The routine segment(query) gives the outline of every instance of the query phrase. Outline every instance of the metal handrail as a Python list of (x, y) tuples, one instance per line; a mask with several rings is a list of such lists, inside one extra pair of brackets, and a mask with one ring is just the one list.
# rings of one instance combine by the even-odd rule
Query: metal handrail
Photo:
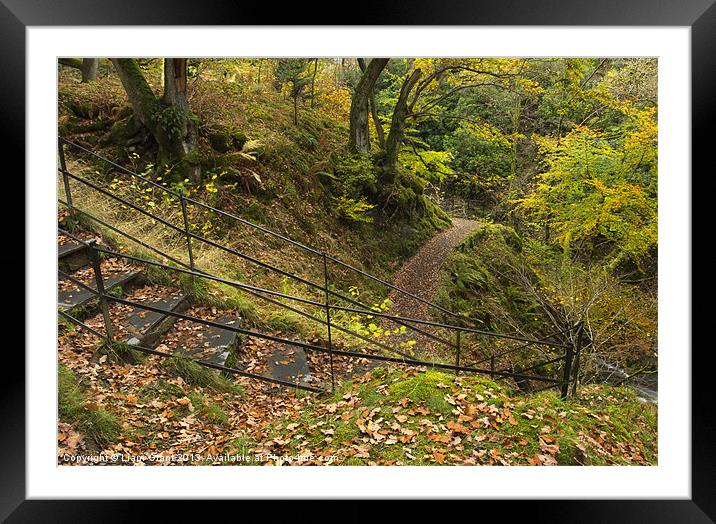
[[(140, 263), (169, 269), (184, 274), (208, 279), (244, 290), (248, 290), (265, 293), (317, 307), (325, 307), (325, 303), (304, 298), (223, 278), (205, 272), (168, 266), (152, 260), (123, 253), (100, 247), (95, 247), (95, 249), (108, 255), (123, 258)], [(519, 336), (489, 332), (461, 326), (450, 325), (437, 322), (388, 314), (368, 309), (358, 309), (335, 305), (329, 305), (330, 309), (375, 316), (397, 321), (401, 323), (416, 323), (470, 333), (492, 336), (524, 342), (528, 344), (538, 344), (552, 347), (567, 348), (566, 344), (551, 342), (546, 339), (564, 332), (553, 333), (541, 339), (532, 339)], [(518, 349), (526, 347), (521, 345)]]
[[(499, 376), (533, 380), (550, 383), (559, 383), (560, 379), (502, 371), (493, 371), (485, 369), (471, 368), (436, 362), (423, 361), (416, 359), (392, 357), (359, 352), (334, 349), (333, 350), (314, 344), (284, 338), (238, 327), (181, 313), (177, 311), (165, 309), (105, 294), (104, 297), (109, 301), (132, 307), (136, 307), (153, 312), (169, 315), (184, 320), (200, 323), (208, 326), (226, 330), (245, 335), (280, 343), (284, 343), (308, 350), (345, 356), (425, 367), (431, 367), (465, 372), (494, 374)], [(224, 368), (228, 370), (233, 370), (236, 368)], [(93, 245), (89, 249), (97, 249)], [(167, 269), (173, 269), (170, 265)]]
[[(64, 176), (74, 179), (103, 194), (108, 197), (118, 201), (130, 208), (135, 210), (188, 237), (199, 240), (206, 244), (249, 261), (250, 262), (280, 274), (315, 289), (323, 291), (323, 286), (287, 271), (276, 267), (202, 236), (181, 228), (122, 198), (115, 195), (103, 188), (71, 173), (64, 168), (59, 170)], [(450, 342), (409, 324), (402, 324), (413, 331), (449, 346)], [(328, 293), (335, 297), (353, 304), (368, 307), (360, 302), (329, 288)], [(147, 244), (140, 241), (141, 244), (164, 256), (173, 260), (170, 256)], [(84, 212), (84, 216), (92, 216)], [(116, 227), (111, 229), (119, 231)], [(187, 198), (180, 195), (179, 198)], [(91, 217), (101, 223), (98, 219)], [(70, 205), (69, 200), (66, 205)], [(180, 263), (186, 267), (185, 263)], [(143, 179), (140, 175), (136, 175)]]
[[(107, 302), (116, 302), (166, 314), (207, 325), (274, 341), (291, 344), (308, 350), (328, 352), (330, 356), (331, 380), (334, 388), (333, 354), (387, 361), (419, 366), (429, 366), (466, 372), (486, 373), (495, 376), (547, 382), (562, 386), (562, 396), (566, 398), (570, 383), (575, 393), (577, 380), (579, 352), (581, 345), (581, 325), (577, 327), (576, 359), (574, 346), (545, 340), (556, 335), (549, 335), (541, 340), (420, 319), (408, 318), (376, 311), (356, 300), (329, 288), (327, 260), (331, 261), (354, 272), (370, 278), (423, 303), (463, 320), (470, 320), (337, 259), (256, 224), (173, 191), (69, 140), (59, 138), (60, 170), (64, 180), (67, 202), (60, 201), (72, 211), (76, 210), (73, 204), (69, 180), (73, 179), (129, 207), (186, 236), (189, 265), (81, 210), (77, 211), (184, 267), (176, 267), (98, 247), (94, 241), (87, 242), (77, 239), (88, 246), (95, 270), (97, 289), (93, 292), (99, 296), (109, 341), (113, 338)], [(326, 325), (328, 329), (328, 348), (241, 329), (108, 295), (105, 291), (98, 256), (99, 252), (176, 271), (196, 277), (205, 278), (241, 289), (256, 296)], [(322, 257), (324, 273), (323, 286), (189, 231), (186, 206), (187, 201), (272, 235), (300, 248)], [(101, 159), (125, 173), (138, 178), (180, 199), (185, 228), (179, 227), (89, 181), (67, 171), (63, 144), (68, 144)], [(564, 360), (562, 380), (494, 369), (494, 360), (489, 370), (460, 365), (460, 333), (471, 333), (524, 342), (522, 346), (508, 350), (505, 354), (536, 344), (556, 348), (566, 348), (566, 354), (550, 361)], [(197, 269), (192, 256), (192, 239), (222, 250), (324, 292), (325, 302), (320, 302), (222, 278)], [(390, 320), (456, 349), (456, 365), (421, 361), (353, 331), (331, 322), (331, 310), (370, 315)], [(393, 357), (338, 350), (333, 347), (331, 336), (332, 327), (400, 355)], [(310, 306), (325, 308), (326, 320), (321, 319), (265, 295), (298, 302)], [(456, 331), (456, 344), (418, 328), (414, 324)], [(331, 296), (366, 309), (342, 306), (330, 303)], [(70, 280), (75, 280), (68, 275), (62, 274)], [(574, 366), (574, 379), (571, 371)]]
[[(174, 191), (150, 179), (132, 171), (70, 140), (60, 137), (59, 140), (60, 144), (67, 144), (96, 157), (129, 175), (138, 178), (151, 185), (161, 189), (168, 194), (221, 215), (268, 234), (291, 244), (315, 255), (322, 256), (326, 253), (305, 245), (281, 234), (230, 213)], [(397, 286), (357, 268), (334, 257), (326, 254), (326, 258), (347, 269), (369, 278), (402, 294), (439, 310), (454, 317), (459, 318), (468, 322), (473, 322), (469, 318), (449, 310), (439, 305), (424, 299)]]
[[(227, 217), (271, 235), (316, 255), (322, 256), (343, 267), (375, 281), (411, 298), (445, 313), (455, 318), (471, 322), (472, 320), (418, 296), (342, 261), (273, 231), (234, 215), (171, 190), (162, 185), (128, 169), (74, 142), (60, 137), (60, 143), (68, 144), (100, 159), (128, 174), (152, 185), (179, 199), (199, 206)], [(322, 289), (321, 285), (266, 263), (187, 230), (186, 232), (180, 228), (117, 196), (67, 171), (67, 175), (86, 184), (91, 187), (154, 219), (176, 231), (180, 232), (214, 247), (244, 259), (316, 289)], [(451, 346), (450, 342), (425, 331), (420, 330), (409, 324), (398, 322), (402, 325), (427, 337), (446, 345)], [(530, 340), (515, 336), (475, 329), (471, 332), (494, 337), (528, 341)], [(357, 305), (366, 306), (358, 301), (329, 289), (331, 295)], [(410, 319), (411, 322), (438, 327), (457, 328), (457, 326), (434, 323)]]
[[(190, 266), (183, 263), (184, 269), (167, 265), (156, 261), (119, 252), (95, 246), (96, 250), (110, 256), (120, 257), (143, 264), (170, 270), (194, 277), (204, 278), (228, 285), (245, 291), (265, 301), (289, 310), (321, 324), (327, 325), (327, 321), (304, 311), (261, 294), (263, 292), (282, 296), (316, 306), (325, 307), (324, 303), (320, 303), (299, 297), (288, 295), (215, 276), (202, 271), (196, 267), (194, 270), (186, 269)], [(376, 347), (404, 356), (408, 355), (396, 350), (392, 347), (337, 324), (332, 324), (333, 328), (364, 341)], [(87, 242), (65, 230), (58, 228), (60, 232), (87, 246)], [(76, 282), (96, 294), (96, 290), (80, 282)], [(92, 215), (83, 211), (82, 214), (93, 220), (98, 220)], [(58, 272), (72, 280), (72, 277), (62, 272)], [(153, 249), (161, 255), (166, 256), (163, 252)], [(117, 230), (120, 234), (124, 234), (121, 230)], [(129, 239), (133, 237), (127, 235)]]
[[(276, 384), (319, 393), (323, 392), (322, 389), (314, 387), (282, 380), (267, 376), (253, 373), (238, 369), (220, 365), (202, 360), (192, 359), (193, 361), (202, 366), (227, 372)], [(75, 324), (100, 338), (105, 338), (105, 336), (95, 329), (78, 319), (63, 311), (57, 311), (60, 315)], [(140, 345), (131, 345), (132, 348), (144, 353), (159, 356), (165, 358), (170, 358), (174, 356), (173, 354), (160, 351)]]
[[(437, 327), (452, 329), (501, 338), (517, 340), (542, 344), (541, 341), (513, 335), (496, 333), (478, 329), (440, 323), (379, 313), (372, 310), (360, 310), (339, 306), (331, 306), (331, 308), (351, 312), (369, 314), (393, 320), (423, 335), (447, 345), (452, 343), (430, 333), (419, 330), (407, 323), (415, 323)], [(255, 264), (283, 275), (315, 289), (323, 290), (323, 286), (294, 274), (276, 267), (207, 238), (189, 231), (188, 235), (213, 247), (245, 259)], [(105, 189), (65, 170), (61, 169), (60, 172), (73, 179), (83, 183), (89, 187), (147, 216), (180, 233), (186, 233), (183, 229), (118, 196), (114, 195)], [(366, 307), (365, 305), (356, 300), (333, 290), (328, 290), (331, 295), (354, 304)], [(326, 257), (348, 268), (375, 279), (380, 282), (384, 281), (327, 255)], [(448, 310), (424, 300), (405, 291), (409, 295), (427, 304), (432, 305), (447, 313), (453, 314)], [(172, 260), (177, 261), (170, 256), (145, 243), (138, 241), (144, 246)], [(564, 344), (550, 343), (543, 344), (557, 347), (564, 347)], [(258, 288), (261, 292), (276, 293), (268, 290)], [(92, 216), (87, 213), (80, 210), (86, 216)], [(391, 288), (400, 289), (387, 283)], [(295, 297), (283, 297), (299, 300)], [(115, 231), (120, 231), (116, 228), (111, 227)], [(148, 263), (147, 259), (141, 262)], [(317, 303), (311, 305), (323, 305)], [(99, 222), (97, 218), (91, 217)]]

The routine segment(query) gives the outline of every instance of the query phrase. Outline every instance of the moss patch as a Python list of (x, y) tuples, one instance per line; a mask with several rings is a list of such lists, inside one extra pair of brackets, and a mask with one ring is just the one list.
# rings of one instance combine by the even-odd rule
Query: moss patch
[(217, 391), (231, 393), (236, 395), (240, 395), (244, 392), (241, 387), (219, 373), (215, 370), (200, 365), (191, 359), (175, 353), (173, 356), (165, 359), (161, 364), (166, 370), (175, 375), (179, 376), (189, 384), (213, 389)]
[(563, 402), (555, 393), (545, 392), (529, 397), (510, 397), (497, 383), (476, 377), (459, 377), (430, 370), (423, 372), (404, 372), (382, 368), (374, 370), (364, 378), (345, 385), (330, 398), (310, 406), (294, 420), (284, 419), (274, 425), (272, 453), (308, 453), (318, 456), (335, 456), (339, 465), (378, 464), (433, 465), (439, 464), (566, 465), (655, 464), (657, 459), (656, 410), (654, 406), (641, 404), (626, 390), (607, 387), (584, 387), (579, 399)]
[(115, 416), (94, 404), (88, 402), (77, 378), (70, 369), (60, 364), (58, 370), (58, 407), (60, 419), (76, 425), (77, 429), (94, 440), (98, 444), (102, 446), (116, 441), (121, 431), (121, 425)]

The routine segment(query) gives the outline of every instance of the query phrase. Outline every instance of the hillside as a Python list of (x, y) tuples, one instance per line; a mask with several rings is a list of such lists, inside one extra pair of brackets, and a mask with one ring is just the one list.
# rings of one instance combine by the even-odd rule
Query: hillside
[[(292, 123), (292, 102), (268, 85), (248, 88), (239, 81), (228, 84), (210, 77), (196, 85), (191, 101), (193, 110), (202, 123), (199, 146), (204, 182), (195, 186), (182, 182), (172, 184), (160, 174), (153, 177), (164, 185), (185, 191), (187, 195), (320, 250), (324, 250), (350, 264), (387, 279), (397, 267), (436, 231), (449, 225), (449, 218), (421, 195), (413, 196), (416, 212), (405, 216), (392, 210), (389, 214), (359, 212), (350, 200), (342, 197), (343, 186), (367, 182), (372, 176), (370, 163), (348, 155), (344, 143), (347, 129), (340, 119), (341, 106), (302, 112), (299, 126)], [(92, 85), (78, 83), (75, 71), (64, 70), (60, 76), (59, 97), (59, 134), (139, 173), (148, 173), (153, 163), (136, 136), (127, 136), (132, 117), (122, 86), (115, 75), (101, 76)], [(212, 237), (241, 244), (247, 253), (290, 270), (300, 269), (313, 276), (322, 276), (320, 262), (257, 231), (202, 217), (201, 230)], [(99, 217), (128, 228), (129, 233), (148, 229), (139, 215), (112, 209), (94, 196), (85, 202)], [(108, 167), (68, 146), (69, 166), (91, 175), (105, 174)], [(114, 172), (112, 182), (115, 190), (131, 196), (139, 191), (128, 178)], [(155, 191), (140, 196), (141, 201), (161, 201), (161, 196)], [(169, 245), (171, 254), (172, 239), (148, 237)], [(82, 186), (75, 188), (75, 198), (82, 198)], [(367, 280), (350, 285), (375, 286)], [(237, 260), (237, 268), (247, 269)], [(387, 290), (374, 290), (379, 296)], [(156, 236), (171, 234), (163, 231)]]
[[(657, 465), (657, 105), (653, 59), (384, 58), (364, 59), (261, 59), (113, 58), (60, 61), (58, 91), (60, 169), (58, 174), (59, 464), (115, 454), (125, 463), (220, 464), (224, 463), (378, 465)], [(94, 77), (74, 67), (95, 60)], [(638, 397), (627, 385), (644, 387)]]

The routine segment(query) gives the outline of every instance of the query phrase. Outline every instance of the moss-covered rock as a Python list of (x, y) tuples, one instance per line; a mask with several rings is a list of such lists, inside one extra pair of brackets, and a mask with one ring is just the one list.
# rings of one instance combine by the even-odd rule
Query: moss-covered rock
[(232, 148), (232, 137), (227, 131), (215, 128), (207, 131), (207, 138), (212, 149), (220, 153), (226, 153)]
[(64, 103), (67, 108), (76, 116), (83, 119), (94, 119), (98, 117), (100, 113), (100, 108), (88, 100), (70, 99), (66, 99)]
[(245, 144), (248, 140), (247, 136), (244, 132), (240, 131), (234, 131), (231, 135), (233, 146), (236, 150), (241, 150)]

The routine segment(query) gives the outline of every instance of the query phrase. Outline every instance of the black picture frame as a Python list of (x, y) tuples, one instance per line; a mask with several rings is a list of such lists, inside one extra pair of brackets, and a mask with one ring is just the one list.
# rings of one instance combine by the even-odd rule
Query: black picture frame
[[(692, 173), (699, 173), (699, 187), (703, 178), (714, 175), (709, 160), (714, 143), (713, 120), (716, 101), (716, 0), (601, 0), (494, 0), (487, 2), (444, 1), (437, 4), (423, 0), (404, 3), (368, 0), (337, 18), (339, 4), (328, 7), (298, 5), (292, 8), (270, 3), (247, 4), (222, 1), (154, 0), (93, 1), (89, 0), (0, 0), (0, 100), (4, 135), (2, 150), (13, 153), (2, 156), (21, 160), (13, 173), (24, 171), (25, 142), (33, 137), (25, 136), (25, 31), (28, 26), (125, 25), (380, 25), (639, 26), (691, 26), (692, 39)], [(712, 381), (708, 364), (709, 345), (693, 345), (692, 353), (692, 495), (690, 500), (664, 500), (480, 501), (480, 516), (492, 510), (531, 521), (624, 522), (716, 522), (716, 444), (714, 416), (708, 384)], [(172, 519), (172, 514), (186, 511), (182, 503), (161, 504), (161, 508), (147, 502), (60, 500), (25, 500), (25, 361), (23, 353), (5, 348), (2, 366), (9, 370), (0, 382), (0, 519), (9, 522), (109, 522), (138, 517)], [(16, 238), (12, 240), (16, 248), (3, 252), (4, 274), (18, 275), (22, 267), (24, 229), (14, 226)], [(692, 326), (703, 324), (710, 310), (693, 308)], [(709, 239), (710, 235), (692, 219), (694, 230), (693, 239)], [(25, 193), (21, 176), (3, 183), (15, 183), (18, 196)], [(11, 311), (16, 318), (19, 308), (16, 300)], [(207, 502), (214, 512), (219, 501)], [(321, 11), (337, 19), (322, 19)], [(706, 198), (709, 191), (701, 191), (701, 198)]]

